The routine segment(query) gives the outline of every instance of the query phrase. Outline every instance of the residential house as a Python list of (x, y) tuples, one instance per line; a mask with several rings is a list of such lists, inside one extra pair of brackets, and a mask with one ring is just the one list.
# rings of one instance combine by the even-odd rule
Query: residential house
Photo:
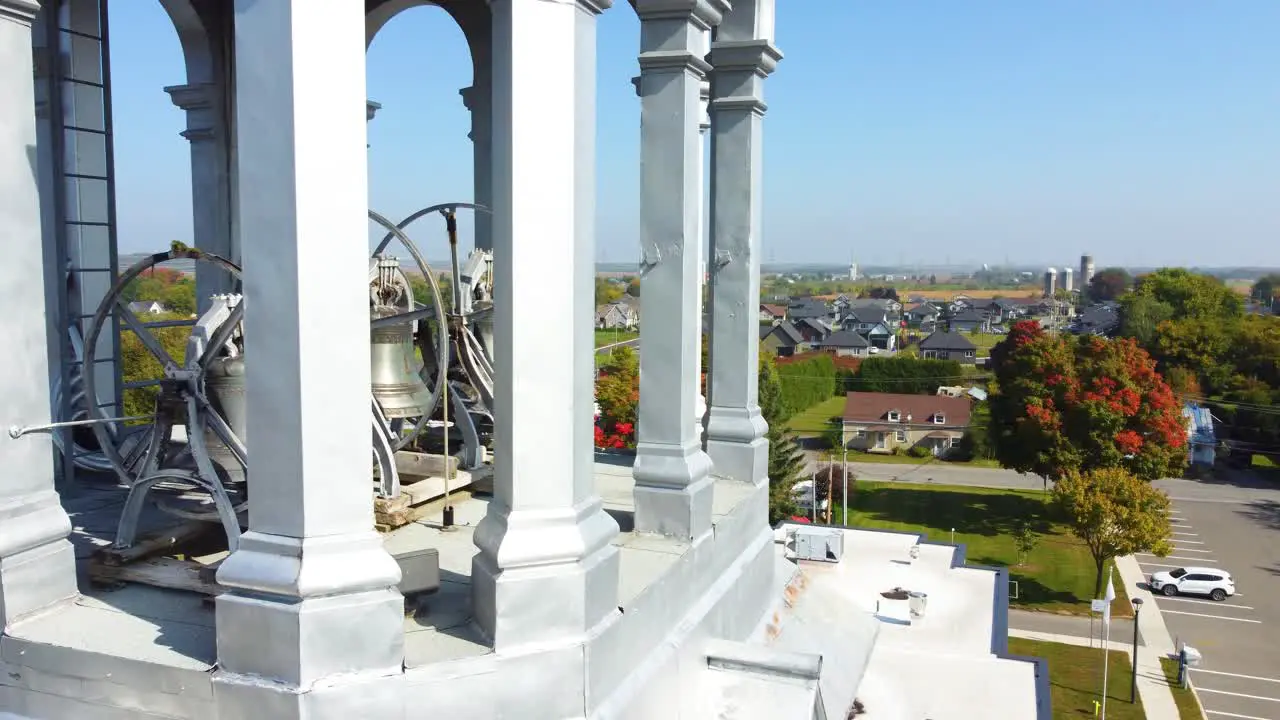
[(761, 323), (770, 323), (775, 324), (785, 319), (787, 312), (787, 305), (760, 303), (760, 319)]
[(760, 335), (760, 340), (764, 347), (781, 357), (786, 357), (809, 350), (810, 345), (796, 326), (790, 320), (785, 320), (776, 325), (761, 326)]
[(878, 305), (852, 306), (843, 321), (844, 329), (853, 331), (867, 339), (871, 346), (885, 350), (893, 350), (896, 346), (896, 323), (890, 320), (888, 312), (883, 306)]
[(849, 330), (840, 330), (831, 334), (820, 342), (814, 344), (817, 349), (831, 352), (840, 357), (861, 357), (867, 355), (871, 346), (867, 339), (856, 332)]
[(596, 329), (608, 329), (633, 330), (638, 326), (639, 314), (635, 307), (628, 303), (616, 301), (598, 306), (596, 310), (595, 325)]
[(954, 314), (949, 320), (949, 329), (954, 332), (990, 332), (991, 318), (986, 312), (975, 308), (969, 308)]
[(823, 301), (809, 298), (792, 301), (787, 309), (786, 319), (793, 322), (807, 318), (826, 319), (831, 318), (834, 314), (831, 308)]
[(128, 308), (134, 315), (155, 314), (162, 314), (168, 311), (161, 303), (154, 301), (133, 301), (128, 304)]
[(805, 318), (793, 323), (807, 342), (812, 344), (823, 340), (833, 332), (832, 324), (827, 319), (809, 318)]
[(944, 457), (959, 445), (970, 419), (971, 404), (969, 399), (936, 395), (860, 392), (847, 393), (842, 420), (842, 441), (846, 447), (874, 453), (891, 453), (917, 446), (927, 447), (935, 456)]
[(1084, 309), (1068, 328), (1072, 332), (1078, 334), (1109, 336), (1119, 329), (1120, 321), (1118, 304), (1110, 302), (1096, 304)]
[(941, 313), (941, 309), (937, 306), (928, 302), (922, 302), (908, 307), (905, 312), (903, 318), (909, 326), (918, 327), (927, 322), (935, 322)]
[(976, 360), (976, 346), (968, 338), (957, 332), (940, 330), (934, 332), (920, 342), (919, 349), (921, 357), (927, 359), (933, 359), (956, 360), (962, 363), (973, 364)]

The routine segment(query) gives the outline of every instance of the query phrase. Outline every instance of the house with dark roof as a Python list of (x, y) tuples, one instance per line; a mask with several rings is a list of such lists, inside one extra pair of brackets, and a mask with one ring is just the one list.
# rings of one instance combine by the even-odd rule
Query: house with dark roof
[(864, 392), (847, 393), (842, 419), (842, 442), (847, 447), (872, 453), (890, 453), (922, 445), (936, 456), (944, 457), (958, 447), (970, 420), (971, 402), (967, 397)]
[(968, 308), (955, 313), (948, 321), (950, 330), (954, 332), (990, 332), (991, 318), (987, 312), (974, 308)]
[(919, 350), (922, 358), (930, 359), (956, 360), (962, 363), (974, 364), (976, 360), (976, 345), (962, 334), (952, 331), (939, 331), (934, 332), (919, 343)]
[(839, 357), (860, 357), (868, 355), (871, 345), (866, 339), (854, 331), (846, 330), (840, 330), (831, 334), (820, 342), (815, 344), (816, 349), (832, 352)]
[(1068, 329), (1075, 334), (1089, 335), (1110, 336), (1118, 330), (1120, 325), (1119, 305), (1110, 301), (1093, 305), (1083, 310), (1078, 317), (1074, 319)]
[(909, 306), (906, 310), (902, 318), (911, 326), (916, 327), (921, 325), (926, 322), (935, 322), (941, 313), (941, 309), (937, 306), (928, 302), (922, 302)]
[(833, 311), (826, 303), (820, 300), (808, 299), (803, 299), (792, 302), (787, 308), (786, 319), (793, 322), (807, 318), (825, 319), (833, 316)]
[(889, 311), (879, 305), (851, 306), (843, 320), (843, 329), (857, 333), (862, 336), (874, 347), (885, 350), (894, 350), (896, 345), (896, 331), (897, 321), (891, 319)]
[(796, 326), (790, 320), (784, 320), (777, 324), (766, 326), (762, 325), (760, 329), (760, 340), (763, 346), (782, 358), (807, 351), (811, 346)]
[(826, 338), (832, 333), (834, 329), (829, 321), (825, 319), (813, 318), (805, 318), (793, 323), (798, 330), (807, 342), (811, 343), (816, 343)]

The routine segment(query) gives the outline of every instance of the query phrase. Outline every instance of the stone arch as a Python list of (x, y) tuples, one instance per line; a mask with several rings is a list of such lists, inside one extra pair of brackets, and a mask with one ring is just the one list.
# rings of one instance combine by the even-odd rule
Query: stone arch
[(216, 75), (216, 63), (208, 29), (191, 0), (159, 0), (161, 5), (171, 19), (179, 38), (185, 61), (187, 80), (189, 84), (214, 82)]
[(395, 16), (413, 7), (436, 6), (445, 11), (458, 25), (463, 32), (470, 52), (474, 70), (487, 62), (490, 43), (489, 39), (491, 12), (487, 3), (470, 0), (366, 0), (366, 48), (370, 45), (380, 30)]

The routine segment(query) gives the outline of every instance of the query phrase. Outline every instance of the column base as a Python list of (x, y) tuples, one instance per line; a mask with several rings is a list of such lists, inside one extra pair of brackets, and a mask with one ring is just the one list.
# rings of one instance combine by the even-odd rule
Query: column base
[(213, 689), (219, 718), (226, 720), (249, 720), (259, 718), (270, 718), (284, 720), (344, 720), (367, 717), (398, 718), (404, 715), (405, 698), (402, 677), (343, 678), (339, 681), (304, 689), (263, 681), (259, 678), (236, 675), (219, 670), (213, 676)]
[(217, 597), (216, 618), (219, 665), (228, 675), (252, 678), (244, 682), (278, 683), (302, 692), (318, 681), (336, 677), (385, 676), (403, 672), (403, 598), (395, 588), (400, 579), (399, 568), (374, 532), (303, 539), (250, 532), (241, 537), (239, 549), (225, 560), (218, 573), (218, 582), (232, 590)]
[(71, 524), (56, 492), (48, 491), (0, 501), (0, 620), (0, 630), (22, 617), (78, 595), (74, 550), (66, 538), (71, 529)]
[(5, 557), (0, 557), (0, 631), (26, 616), (78, 596), (74, 549), (70, 542), (63, 538)]
[(495, 650), (504, 651), (527, 644), (580, 641), (617, 610), (619, 567), (618, 550), (611, 543), (618, 533), (618, 523), (605, 511), (599, 498), (593, 498), (568, 511), (510, 511), (495, 498), (489, 505), (489, 511), (475, 531), (475, 543), (481, 551), (473, 557), (471, 578), (474, 619), (481, 632), (493, 643)]
[(768, 442), (765, 437), (768, 427), (757, 409), (715, 407), (710, 410), (707, 429), (707, 452), (714, 463), (719, 475), (743, 482), (748, 482), (758, 485), (768, 483)]
[(696, 539), (711, 530), (711, 518), (713, 483), (711, 472), (713, 467), (711, 459), (696, 443), (680, 446), (651, 443), (640, 443), (633, 471), (635, 482), (633, 491), (635, 506), (635, 531), (645, 533), (653, 533), (686, 539)]

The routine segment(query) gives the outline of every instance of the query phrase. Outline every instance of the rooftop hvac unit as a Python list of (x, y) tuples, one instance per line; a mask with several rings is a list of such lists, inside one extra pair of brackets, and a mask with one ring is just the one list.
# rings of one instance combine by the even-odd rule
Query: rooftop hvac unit
[(801, 527), (794, 532), (796, 559), (830, 562), (839, 562), (843, 556), (844, 534), (841, 530), (833, 528), (807, 527)]

